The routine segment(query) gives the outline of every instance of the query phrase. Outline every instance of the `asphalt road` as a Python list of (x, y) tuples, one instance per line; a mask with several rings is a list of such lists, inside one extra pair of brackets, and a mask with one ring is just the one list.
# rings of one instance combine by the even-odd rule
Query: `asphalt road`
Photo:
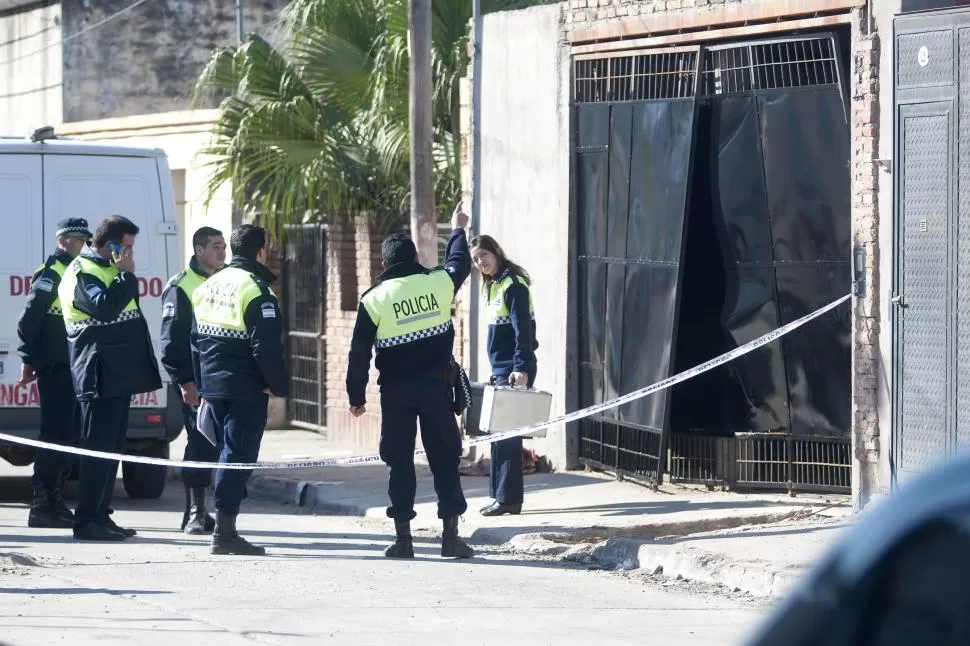
[(736, 644), (762, 618), (765, 609), (743, 599), (671, 589), (632, 576), (587, 570), (552, 561), (512, 555), (497, 548), (483, 548), (482, 557), (462, 563), (439, 558), (436, 519), (419, 518), (415, 528), (427, 527), (417, 537), (415, 562), (388, 561), (381, 556), (393, 527), (378, 520), (298, 514), (283, 506), (247, 500), (238, 526), (245, 536), (267, 547), (269, 555), (259, 558), (208, 555), (208, 538), (187, 536), (175, 531), (181, 516), (182, 489), (172, 482), (161, 501), (131, 501), (118, 486), (115, 521), (137, 529), (140, 536), (120, 544), (77, 543), (67, 531), (26, 528), (26, 476), (0, 476), (0, 643), (21, 646), (69, 643), (73, 646), (113, 643), (156, 645), (203, 644), (210, 646), (250, 644), (443, 644), (526, 644), (655, 643), (688, 646)]

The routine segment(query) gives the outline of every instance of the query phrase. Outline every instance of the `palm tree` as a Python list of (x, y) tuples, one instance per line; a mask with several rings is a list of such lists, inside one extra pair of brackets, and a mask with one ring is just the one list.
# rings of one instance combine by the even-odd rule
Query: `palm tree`
[[(284, 10), (278, 22), (278, 45), (252, 34), (240, 45), (216, 49), (192, 90), (195, 103), (215, 93), (222, 99), (212, 141), (203, 153), (211, 157), (212, 174), (207, 189), (209, 199), (227, 181), (231, 184), (234, 204), (254, 214), (273, 214), (279, 217), (265, 224), (311, 220), (338, 213), (399, 217), (409, 209), (408, 49), (407, 0), (293, 0)], [(447, 214), (460, 188), (459, 149), (459, 82), (466, 72), (467, 29), (471, 16), (472, 0), (434, 0), (432, 12), (433, 117), (436, 203), (440, 214)], [(484, 0), (483, 12), (536, 4), (534, 0)]]

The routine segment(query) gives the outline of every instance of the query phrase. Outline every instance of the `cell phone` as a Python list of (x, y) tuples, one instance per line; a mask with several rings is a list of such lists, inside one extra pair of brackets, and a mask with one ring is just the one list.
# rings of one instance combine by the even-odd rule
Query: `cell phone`
[(122, 244), (115, 242), (109, 242), (107, 246), (110, 251), (115, 254), (121, 255), (123, 250)]

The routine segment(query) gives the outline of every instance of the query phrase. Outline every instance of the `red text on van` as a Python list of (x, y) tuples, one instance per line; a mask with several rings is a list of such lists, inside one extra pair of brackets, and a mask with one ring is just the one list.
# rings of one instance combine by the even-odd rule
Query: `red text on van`
[[(161, 296), (164, 286), (162, 279), (158, 277), (153, 277), (149, 279), (139, 277), (137, 279), (139, 290), (139, 297), (142, 298), (148, 297), (157, 298)], [(32, 276), (17, 276), (11, 275), (9, 278), (9, 294), (12, 296), (25, 296), (29, 293), (32, 280)]]
[[(0, 384), (0, 407), (39, 407), (39, 393), (36, 381), (26, 385), (12, 384)], [(150, 392), (133, 395), (131, 401), (132, 406), (145, 407), (159, 406), (157, 392)]]

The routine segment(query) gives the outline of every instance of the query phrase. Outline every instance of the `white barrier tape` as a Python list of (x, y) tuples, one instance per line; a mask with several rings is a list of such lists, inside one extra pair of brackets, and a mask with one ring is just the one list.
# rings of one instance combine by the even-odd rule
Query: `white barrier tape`
[[(622, 405), (650, 395), (720, 366), (772, 342), (808, 322), (828, 312), (853, 296), (849, 294), (817, 310), (718, 357), (651, 385), (611, 400), (584, 408), (556, 418), (510, 431), (488, 435), (463, 442), (464, 448), (529, 434), (535, 431), (578, 420)], [(275, 470), (356, 465), (383, 462), (378, 454), (326, 459), (247, 463), (214, 463), (176, 460), (135, 456), (70, 447), (0, 433), (0, 440), (51, 450), (85, 456), (117, 460), (123, 462), (165, 466), (174, 466), (196, 468), (238, 470)], [(413, 455), (417, 456), (426, 454), (425, 449), (416, 449)]]

